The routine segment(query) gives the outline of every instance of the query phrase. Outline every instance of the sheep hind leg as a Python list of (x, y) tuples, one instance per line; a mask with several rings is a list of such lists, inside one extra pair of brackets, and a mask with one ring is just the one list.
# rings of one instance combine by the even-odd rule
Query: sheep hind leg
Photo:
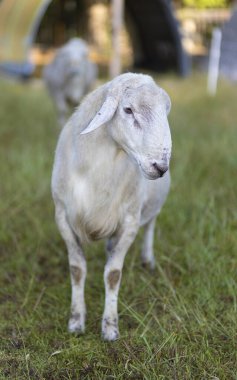
[(56, 210), (56, 221), (60, 232), (65, 242), (67, 248), (68, 254), (70, 272), (72, 292), (71, 301), (71, 315), (69, 320), (68, 327), (69, 332), (79, 334), (84, 332), (85, 328), (85, 323), (86, 309), (84, 297), (84, 290), (86, 275), (86, 261), (84, 257), (83, 252), (79, 240), (71, 229), (69, 225), (63, 208), (59, 207)]
[(141, 254), (142, 266), (147, 267), (152, 270), (155, 268), (155, 261), (153, 249), (154, 233), (156, 218), (155, 218), (150, 221), (144, 226), (144, 233), (142, 250)]
[(113, 254), (113, 250), (117, 243), (119, 237), (117, 236), (119, 235), (114, 235), (110, 237), (106, 242), (106, 248), (105, 246), (106, 254), (106, 258), (109, 259), (109, 257)]
[(130, 246), (134, 240), (138, 229), (138, 224), (130, 219), (129, 223), (120, 231), (119, 236), (113, 238), (113, 239), (110, 243), (109, 252), (107, 263), (106, 263), (104, 272), (105, 294), (105, 305), (104, 312), (102, 320), (102, 335), (104, 339), (108, 341), (113, 341), (119, 338), (117, 302), (120, 285), (124, 260), (127, 252)]

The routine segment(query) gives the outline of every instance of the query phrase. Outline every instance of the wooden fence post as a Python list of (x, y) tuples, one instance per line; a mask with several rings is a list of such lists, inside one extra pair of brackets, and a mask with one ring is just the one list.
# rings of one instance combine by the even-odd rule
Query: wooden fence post
[(125, 0), (112, 0), (111, 10), (112, 36), (112, 51), (110, 65), (110, 77), (112, 78), (120, 74), (121, 72), (121, 42), (120, 40), (122, 27), (123, 25), (124, 2), (124, 1)]

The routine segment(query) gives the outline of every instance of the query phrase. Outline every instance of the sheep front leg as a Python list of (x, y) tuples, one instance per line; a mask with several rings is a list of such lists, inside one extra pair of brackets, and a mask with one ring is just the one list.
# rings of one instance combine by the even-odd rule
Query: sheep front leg
[(84, 332), (85, 328), (85, 323), (86, 309), (84, 297), (84, 288), (86, 276), (86, 263), (80, 243), (78, 239), (73, 232), (70, 227), (67, 221), (64, 210), (60, 207), (61, 208), (56, 209), (56, 221), (62, 236), (64, 240), (67, 247), (68, 253), (70, 273), (72, 290), (71, 305), (71, 315), (69, 320), (68, 327), (69, 332), (79, 334)]
[(153, 249), (154, 233), (156, 218), (155, 218), (150, 221), (144, 226), (144, 231), (143, 244), (141, 256), (143, 266), (148, 267), (153, 270), (155, 267), (155, 261)]
[(54, 94), (54, 98), (56, 107), (58, 112), (58, 121), (61, 127), (63, 127), (66, 122), (67, 118), (67, 114), (69, 110), (64, 94), (60, 91), (59, 93)]
[(138, 230), (138, 223), (130, 220), (130, 223), (124, 226), (122, 232), (120, 232), (120, 236), (113, 239), (114, 246), (109, 247), (107, 264), (106, 262), (104, 273), (105, 293), (105, 305), (104, 312), (102, 320), (102, 335), (105, 340), (111, 341), (115, 340), (119, 337), (117, 304), (118, 302), (118, 296), (120, 285), (124, 260), (127, 252), (130, 246), (134, 240)]
[(85, 323), (86, 309), (84, 297), (84, 291), (86, 275), (86, 262), (81, 249), (79, 245), (77, 247), (77, 253), (76, 251), (69, 253), (69, 261), (71, 281), (72, 290), (71, 305), (71, 315), (69, 320), (68, 327), (69, 332), (73, 333), (77, 333), (79, 334), (84, 332), (85, 328)]

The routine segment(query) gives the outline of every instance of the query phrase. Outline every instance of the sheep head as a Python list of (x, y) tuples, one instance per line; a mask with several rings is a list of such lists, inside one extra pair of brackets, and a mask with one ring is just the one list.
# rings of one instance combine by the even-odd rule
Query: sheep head
[(108, 128), (108, 132), (114, 140), (140, 167), (144, 176), (149, 179), (156, 179), (162, 176), (168, 170), (171, 154), (171, 149), (172, 145), (169, 125), (167, 117), (170, 110), (171, 104), (169, 96), (162, 88), (158, 87), (150, 76), (139, 74), (124, 74), (119, 76), (109, 83), (107, 95), (102, 106), (90, 123), (80, 134), (87, 134), (106, 124)]

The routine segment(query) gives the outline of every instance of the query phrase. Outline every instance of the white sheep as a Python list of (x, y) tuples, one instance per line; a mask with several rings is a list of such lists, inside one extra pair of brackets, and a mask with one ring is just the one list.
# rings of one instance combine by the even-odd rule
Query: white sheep
[(91, 88), (97, 77), (97, 66), (88, 59), (88, 47), (85, 41), (79, 38), (72, 38), (69, 42), (59, 49), (52, 62), (43, 69), (43, 78), (50, 94), (55, 104), (57, 111), (58, 111), (59, 123), (63, 126), (66, 120), (71, 106), (77, 106), (83, 97)]
[(124, 259), (127, 252), (137, 233), (140, 226), (145, 226), (144, 241), (142, 251), (142, 262), (154, 268), (153, 241), (155, 219), (165, 201), (170, 185), (169, 164), (171, 153), (171, 138), (167, 116), (171, 105), (169, 97), (163, 89), (157, 86), (149, 75), (127, 73), (119, 76), (90, 93), (73, 115), (61, 132), (56, 151), (52, 180), (52, 192), (55, 204), (57, 225), (68, 249), (72, 289), (71, 315), (68, 326), (70, 332), (84, 332), (86, 310), (84, 298), (84, 287), (86, 275), (86, 261), (84, 257), (82, 247), (85, 242), (107, 238), (107, 261), (104, 272), (105, 292), (105, 307), (102, 322), (102, 333), (105, 340), (116, 340), (119, 335), (118, 324), (117, 301)]

